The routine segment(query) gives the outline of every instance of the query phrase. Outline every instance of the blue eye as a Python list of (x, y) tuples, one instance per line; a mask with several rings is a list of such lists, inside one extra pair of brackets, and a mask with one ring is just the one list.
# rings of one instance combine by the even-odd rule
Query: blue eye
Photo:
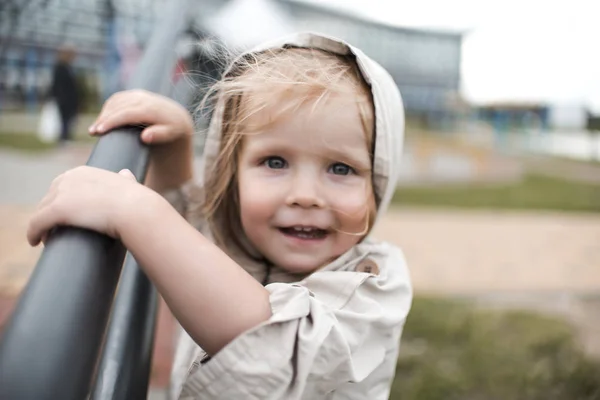
[(336, 175), (349, 175), (355, 173), (354, 169), (347, 165), (343, 163), (335, 163), (330, 166), (330, 172)]
[(274, 157), (269, 157), (265, 159), (264, 163), (268, 168), (273, 169), (281, 169), (286, 167), (287, 165), (286, 161), (282, 158), (281, 157), (273, 156)]

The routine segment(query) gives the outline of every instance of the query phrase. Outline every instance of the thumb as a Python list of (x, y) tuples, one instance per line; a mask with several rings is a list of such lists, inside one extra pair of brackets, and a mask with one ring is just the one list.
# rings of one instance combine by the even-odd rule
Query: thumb
[(146, 128), (141, 134), (141, 138), (144, 143), (149, 144), (156, 144), (165, 143), (173, 140), (174, 136), (172, 132), (172, 128), (166, 125), (153, 125)]
[(128, 169), (122, 169), (118, 174), (125, 177), (130, 179), (132, 180), (136, 180), (136, 179), (132, 172)]

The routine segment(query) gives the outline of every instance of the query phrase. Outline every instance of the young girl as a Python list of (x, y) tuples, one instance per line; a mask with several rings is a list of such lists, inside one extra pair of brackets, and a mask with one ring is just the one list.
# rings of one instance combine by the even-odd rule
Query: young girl
[(395, 188), (403, 135), (403, 106), (396, 86), (388, 73), (359, 50), (337, 40), (313, 34), (299, 34), (263, 45), (237, 59), (214, 89), (216, 104), (205, 145), (203, 183), (192, 180), (192, 121), (185, 109), (169, 99), (141, 91), (121, 92), (108, 100), (90, 132), (98, 135), (125, 124), (147, 124), (140, 139), (154, 146), (146, 187), (137, 183), (129, 171), (114, 173), (89, 167), (78, 167), (57, 178), (31, 220), (27, 239), (35, 246), (55, 225), (72, 225), (99, 231), (121, 240), (150, 277), (187, 334), (182, 338), (173, 369), (172, 388), (174, 396), (185, 399), (387, 399), (393, 379), (401, 332), (411, 304), (412, 293), (403, 254), (396, 246), (374, 240), (368, 235), (377, 219), (383, 218)]

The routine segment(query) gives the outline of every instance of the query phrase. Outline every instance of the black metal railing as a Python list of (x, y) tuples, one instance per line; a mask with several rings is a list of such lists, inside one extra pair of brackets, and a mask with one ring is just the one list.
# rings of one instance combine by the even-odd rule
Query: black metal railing
[[(126, 251), (120, 242), (91, 231), (66, 227), (56, 229), (50, 236), (28, 284), (21, 296), (0, 340), (0, 399), (84, 399), (90, 396), (94, 399), (146, 398), (156, 317), (157, 295), (154, 288), (138, 267), (133, 257), (128, 257), (123, 270)], [(160, 25), (155, 30), (135, 75), (128, 86), (163, 93), (169, 88), (167, 81), (175, 61), (173, 50), (179, 34), (186, 26), (188, 0), (173, 0), (167, 3), (168, 9)], [(117, 172), (125, 168), (130, 169), (141, 183), (145, 180), (148, 161), (148, 149), (139, 140), (140, 128), (127, 127), (116, 129), (99, 139), (86, 165)], [(117, 284), (119, 289), (115, 300)]]

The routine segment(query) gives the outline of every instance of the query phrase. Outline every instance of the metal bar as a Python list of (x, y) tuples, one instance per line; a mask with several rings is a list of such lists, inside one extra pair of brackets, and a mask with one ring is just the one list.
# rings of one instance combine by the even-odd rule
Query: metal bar
[[(91, 400), (143, 399), (147, 397), (157, 313), (158, 295), (155, 288), (139, 267), (133, 256), (129, 254), (124, 267), (96, 379), (92, 386)], [(161, 78), (154, 81), (153, 91), (168, 95), (171, 88), (169, 72), (173, 70), (176, 61), (174, 52), (168, 53), (167, 49), (172, 50), (176, 40), (187, 24), (183, 23), (183, 14), (187, 8), (187, 0), (176, 5), (153, 37), (136, 72), (136, 76), (142, 76), (149, 73)], [(160, 56), (164, 65), (158, 70), (156, 60)], [(129, 86), (133, 88), (146, 82), (136, 82), (135, 78)], [(185, 102), (183, 97), (177, 100)], [(182, 92), (182, 97), (187, 93)]]
[[(134, 258), (129, 254), (122, 273), (101, 361), (91, 395), (92, 400), (144, 399), (147, 395), (157, 314), (158, 295), (154, 287), (139, 267)], [(188, 85), (185, 89), (180, 90), (173, 98), (185, 104), (189, 97), (192, 87)]]
[[(125, 253), (119, 242), (94, 232), (73, 228), (61, 228), (52, 233), (32, 276), (6, 327), (0, 342), (0, 399), (78, 400), (87, 398), (94, 375)], [(170, 11), (161, 28), (156, 30), (144, 57), (129, 86), (158, 92), (172, 67), (166, 54), (173, 49), (180, 30), (184, 25), (187, 0), (169, 2)], [(140, 128), (119, 128), (99, 139), (86, 165), (116, 171), (129, 168), (140, 182), (144, 180), (148, 161), (148, 149), (139, 140)], [(129, 278), (123, 282), (134, 282), (128, 292), (120, 289), (129, 298), (135, 314), (138, 304), (132, 294), (138, 293), (144, 311), (152, 306), (154, 294), (148, 295), (145, 277), (135, 274)], [(148, 367), (147, 349), (152, 347), (145, 340), (135, 354)], [(146, 317), (148, 321), (155, 321), (152, 310)], [(117, 315), (123, 315), (122, 311), (116, 310)]]
[(116, 299), (111, 318), (111, 322), (104, 349), (102, 360), (98, 369), (98, 375), (90, 398), (94, 400), (145, 399), (147, 395), (157, 314), (158, 295), (154, 287), (137, 265), (133, 257), (128, 255), (120, 282), (119, 293)]
[[(72, 228), (61, 228), (52, 234), (3, 334), (0, 344), (0, 399), (82, 399), (87, 396), (101, 347), (125, 252), (120, 242), (94, 232)], [(139, 180), (143, 179), (146, 168), (147, 152), (131, 129), (119, 129), (101, 139), (97, 144), (87, 164), (114, 171), (126, 168), (131, 169)]]

